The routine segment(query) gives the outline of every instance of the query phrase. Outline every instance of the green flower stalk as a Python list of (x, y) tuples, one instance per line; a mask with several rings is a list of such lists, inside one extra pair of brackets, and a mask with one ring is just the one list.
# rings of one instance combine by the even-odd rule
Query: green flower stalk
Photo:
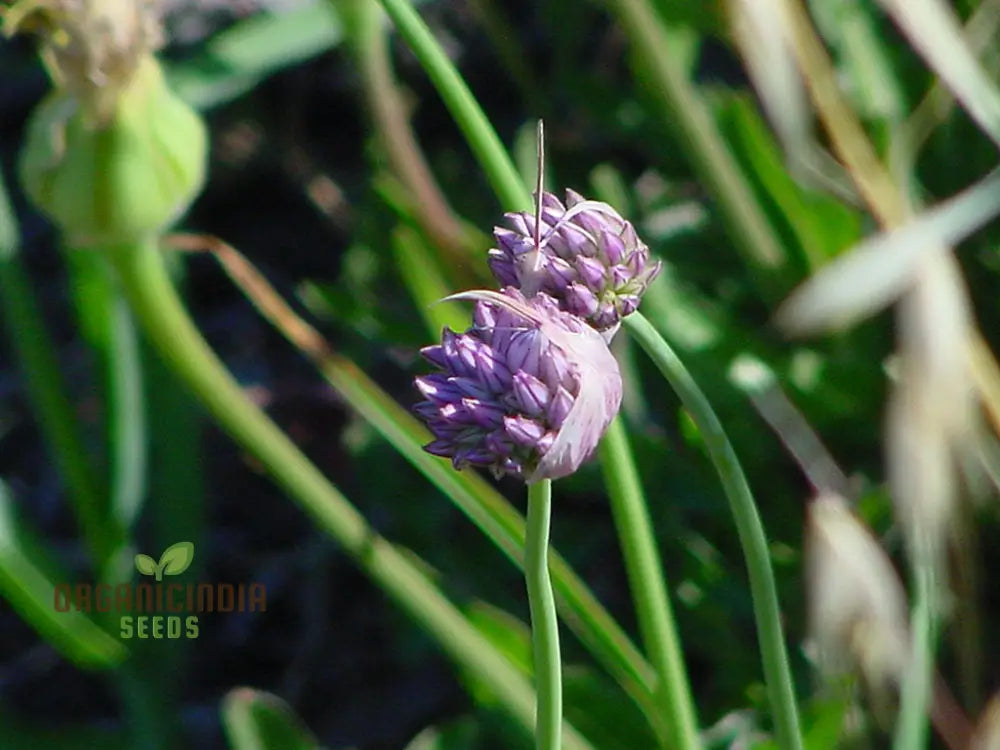
[(156, 236), (183, 212), (202, 186), (207, 145), (206, 131), (199, 116), (169, 90), (153, 52), (160, 42), (156, 20), (147, 4), (112, 0), (25, 0), (8, 9), (4, 17), (4, 32), (33, 31), (42, 36), (42, 56), (56, 87), (36, 109), (29, 122), (20, 163), (21, 180), (30, 198), (59, 226), (69, 247), (104, 246), (141, 241)]

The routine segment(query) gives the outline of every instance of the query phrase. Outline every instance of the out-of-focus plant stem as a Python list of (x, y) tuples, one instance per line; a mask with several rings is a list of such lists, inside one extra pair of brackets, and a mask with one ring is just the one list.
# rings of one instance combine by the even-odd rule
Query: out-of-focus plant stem
[[(437, 184), (411, 128), (402, 96), (393, 74), (386, 29), (380, 22), (381, 13), (375, 0), (347, 0), (331, 4), (348, 22), (344, 26), (350, 31), (353, 49), (358, 62), (367, 106), (393, 169), (411, 193), (420, 208), (413, 214), (422, 230), (448, 257), (450, 269), (469, 269), (471, 249), (462, 226)], [(470, 279), (458, 280), (471, 283)]]
[[(375, 532), (360, 514), (262, 411), (251, 402), (198, 332), (176, 294), (154, 242), (108, 248), (108, 256), (120, 275), (125, 294), (143, 328), (169, 367), (188, 386), (235, 441), (254, 456), (321, 529), (332, 536), (364, 572), (435, 639), (440, 647), (456, 662), (490, 687), (508, 713), (529, 731), (534, 726), (534, 692), (512, 665), (481, 635), (407, 556)], [(564, 747), (585, 750), (591, 746), (577, 732), (566, 726)]]
[(644, 646), (657, 672), (655, 694), (657, 706), (664, 714), (663, 726), (655, 727), (658, 733), (666, 733), (668, 741), (663, 745), (678, 750), (696, 750), (701, 747), (698, 735), (697, 719), (689, 683), (650, 516), (621, 414), (613, 420), (601, 442), (601, 465), (604, 472), (612, 511), (621, 545)]
[(558, 621), (549, 571), (548, 554), (552, 503), (551, 480), (544, 479), (528, 485), (528, 506), (524, 558), (524, 570), (530, 610), (534, 670), (537, 698), (535, 737), (536, 750), (561, 750), (562, 687)]
[(43, 436), (61, 477), (65, 483), (95, 569), (100, 570), (115, 544), (104, 523), (103, 492), (87, 455), (72, 405), (66, 393), (54, 349), (18, 253), (19, 242), (17, 225), (2, 180), (0, 180), (0, 303), (7, 332), (22, 369), (25, 387)]
[(912, 566), (914, 578), (913, 585), (914, 601), (911, 608), (911, 637), (910, 660), (901, 678), (899, 715), (896, 724), (893, 746), (893, 750), (910, 750), (926, 747), (928, 726), (927, 719), (932, 700), (934, 665), (934, 644), (938, 607), (934, 601), (939, 585), (935, 580), (935, 562), (922, 559), (918, 552)]
[(847, 168), (865, 201), (886, 226), (895, 226), (906, 216), (906, 203), (878, 156), (856, 116), (841, 96), (836, 74), (828, 55), (805, 10), (798, 0), (782, 0), (792, 34), (792, 47), (813, 102), (830, 137), (832, 146)]
[(698, 427), (709, 456), (723, 485), (737, 529), (746, 562), (758, 632), (759, 645), (779, 747), (791, 750), (802, 750), (802, 739), (795, 695), (782, 628), (779, 603), (765, 532), (752, 494), (738, 459), (722, 425), (706, 397), (684, 365), (666, 342), (640, 312), (625, 318), (624, 326), (638, 342), (672, 387)]
[(419, 15), (407, 0), (379, 0), (432, 81), (481, 164), (494, 191), (507, 210), (529, 210), (532, 205), (531, 196), (509, 158), (495, 131), (466, 85)]
[(687, 78), (678, 59), (673, 54), (670, 38), (657, 13), (645, 0), (608, 0), (607, 4), (625, 31), (633, 46), (633, 53), (641, 71), (648, 77), (649, 88), (661, 107), (665, 122), (675, 130), (683, 153), (690, 161), (692, 168), (716, 202), (730, 239), (742, 257), (763, 298), (773, 303), (787, 287), (788, 256), (780, 240), (718, 129), (705, 103)]

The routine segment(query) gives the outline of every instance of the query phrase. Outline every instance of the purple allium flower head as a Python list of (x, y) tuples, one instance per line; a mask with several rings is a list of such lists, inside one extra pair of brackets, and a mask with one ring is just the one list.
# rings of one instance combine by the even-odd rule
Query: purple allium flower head
[(648, 247), (638, 238), (632, 225), (606, 203), (588, 200), (571, 190), (567, 190), (565, 206), (553, 193), (542, 193), (539, 235), (539, 248), (535, 247), (535, 214), (531, 212), (509, 213), (505, 215), (508, 227), (496, 227), (494, 233), (497, 247), (489, 251), (489, 265), (500, 284), (518, 287), (528, 298), (540, 290), (556, 299), (562, 309), (586, 320), (609, 340), (617, 330), (621, 319), (635, 311), (646, 288), (660, 271), (661, 262), (651, 262)]
[(425, 399), (413, 408), (426, 423), (436, 438), (424, 448), (433, 454), (451, 458), (456, 469), (470, 464), (490, 468), (496, 477), (509, 473), (530, 482), (565, 476), (576, 470), (592, 453), (621, 403), (622, 383), (617, 363), (600, 334), (575, 316), (560, 310), (557, 303), (545, 293), (526, 299), (517, 289), (509, 288), (503, 292), (475, 291), (453, 297), (477, 300), (473, 326), (461, 335), (445, 328), (441, 344), (424, 348), (421, 354), (441, 371), (416, 378), (416, 385)]

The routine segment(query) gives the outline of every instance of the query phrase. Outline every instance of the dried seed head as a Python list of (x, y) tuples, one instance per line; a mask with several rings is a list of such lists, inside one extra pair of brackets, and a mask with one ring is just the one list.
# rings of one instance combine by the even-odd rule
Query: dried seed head
[(559, 310), (556, 302), (543, 293), (529, 299), (513, 288), (503, 292), (469, 292), (455, 297), (480, 300), (475, 308), (473, 327), (459, 335), (445, 328), (441, 344), (425, 348), (421, 353), (442, 372), (416, 378), (416, 385), (426, 399), (414, 407), (436, 438), (424, 448), (432, 453), (450, 458), (457, 469), (469, 464), (490, 468), (496, 476), (511, 474), (530, 482), (569, 475), (590, 456), (621, 403), (621, 379), (617, 364), (600, 335), (577, 318)]
[(141, 61), (162, 45), (162, 32), (155, 2), (148, 0), (20, 0), (4, 13), (4, 30), (7, 36), (19, 31), (30, 31), (40, 35), (42, 42), (42, 56), (57, 87), (72, 93), (81, 103), (90, 118), (97, 123), (105, 122), (111, 115), (120, 92), (129, 84)]
[(538, 248), (535, 244), (536, 219), (532, 212), (508, 213), (505, 218), (510, 228), (496, 227), (494, 233), (497, 247), (489, 251), (489, 265), (501, 286), (514, 286), (530, 297), (540, 290), (558, 301), (560, 308), (585, 320), (609, 339), (616, 331), (622, 319), (636, 310), (647, 287), (660, 271), (661, 262), (651, 262), (648, 247), (638, 238), (632, 225), (606, 203), (588, 200), (571, 190), (567, 190), (565, 206), (553, 193), (542, 193)]
[(810, 630), (818, 648), (821, 664), (832, 671), (857, 669), (874, 690), (897, 686), (907, 662), (908, 646), (907, 604), (902, 586), (891, 563), (872, 535), (848, 509), (843, 498), (827, 493), (816, 498), (809, 507), (806, 534), (806, 570), (808, 590)]

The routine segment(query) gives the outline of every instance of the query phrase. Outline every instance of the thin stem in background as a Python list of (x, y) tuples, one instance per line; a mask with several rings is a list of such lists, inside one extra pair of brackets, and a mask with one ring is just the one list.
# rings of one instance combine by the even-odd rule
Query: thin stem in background
[(707, 399), (676, 354), (640, 312), (625, 318), (625, 325), (673, 388), (698, 427), (710, 458), (722, 482), (737, 529), (746, 562), (758, 634), (759, 645), (779, 747), (789, 750), (802, 750), (802, 742), (798, 712), (782, 627), (778, 597), (765, 532), (753, 497), (739, 461), (722, 425)]
[(493, 190), (507, 210), (530, 210), (532, 203), (531, 196), (509, 158), (493, 127), (485, 116), (472, 94), (423, 21), (407, 0), (380, 0), (382, 5), (434, 84), (480, 163), (491, 167), (484, 170)]
[(403, 100), (393, 72), (386, 30), (380, 22), (382, 15), (378, 5), (372, 0), (350, 0), (331, 3), (333, 10), (351, 22), (345, 25), (351, 31), (354, 50), (358, 62), (366, 104), (379, 137), (393, 170), (419, 204), (419, 210), (413, 213), (422, 230), (446, 255), (451, 265), (459, 270), (469, 268), (470, 252), (463, 228), (434, 178), (412, 130)]
[(672, 50), (671, 40), (656, 12), (645, 0), (607, 0), (607, 4), (622, 26), (633, 46), (633, 54), (648, 78), (649, 88), (661, 107), (664, 121), (675, 130), (684, 155), (689, 159), (692, 169), (716, 202), (729, 237), (735, 248), (741, 252), (744, 261), (764, 300), (774, 303), (787, 288), (788, 257), (785, 249), (710, 114), (705, 103), (688, 79)]
[(833, 149), (844, 163), (865, 201), (885, 226), (897, 225), (907, 213), (906, 203), (878, 156), (857, 117), (841, 96), (836, 71), (807, 13), (798, 0), (782, 0), (792, 34), (792, 48), (811, 97), (822, 122), (829, 135)]
[(561, 750), (562, 684), (558, 621), (549, 572), (548, 551), (551, 516), (551, 479), (528, 484), (528, 504), (524, 559), (524, 569), (530, 612), (534, 669), (537, 699), (536, 725), (535, 730), (536, 750)]
[(612, 421), (600, 444), (601, 464), (631, 588), (645, 650), (658, 674), (655, 695), (658, 708), (663, 712), (669, 742), (665, 746), (680, 750), (697, 750), (700, 746), (697, 718), (659, 553), (646, 502), (621, 415)]
[(939, 610), (934, 601), (937, 585), (934, 574), (936, 566), (933, 561), (921, 559), (922, 555), (918, 552), (912, 567), (914, 578), (914, 599), (911, 609), (911, 645), (909, 662), (901, 677), (899, 716), (896, 723), (893, 745), (893, 750), (913, 750), (926, 747), (928, 730), (927, 718), (932, 702), (934, 667), (934, 648), (936, 624), (936, 614)]
[[(372, 529), (360, 514), (267, 416), (249, 400), (194, 326), (173, 288), (157, 248), (151, 244), (116, 247), (107, 255), (119, 273), (126, 295), (138, 320), (168, 366), (189, 387), (229, 435), (260, 462), (272, 477), (305, 512), (349, 554), (358, 566), (423, 628), (452, 659), (490, 687), (509, 715), (530, 731), (533, 726), (534, 699), (531, 687), (503, 655), (486, 640), (407, 556)], [(590, 744), (571, 727), (565, 726), (564, 748), (590, 750)]]
[(67, 395), (56, 355), (28, 277), (20, 261), (18, 229), (3, 182), (0, 178), (0, 304), (6, 329), (23, 374), (23, 383), (46, 444), (60, 476), (66, 485), (67, 493), (79, 523), (95, 570), (100, 570), (114, 544), (103, 522), (102, 503), (103, 493), (84, 445), (73, 406)]

